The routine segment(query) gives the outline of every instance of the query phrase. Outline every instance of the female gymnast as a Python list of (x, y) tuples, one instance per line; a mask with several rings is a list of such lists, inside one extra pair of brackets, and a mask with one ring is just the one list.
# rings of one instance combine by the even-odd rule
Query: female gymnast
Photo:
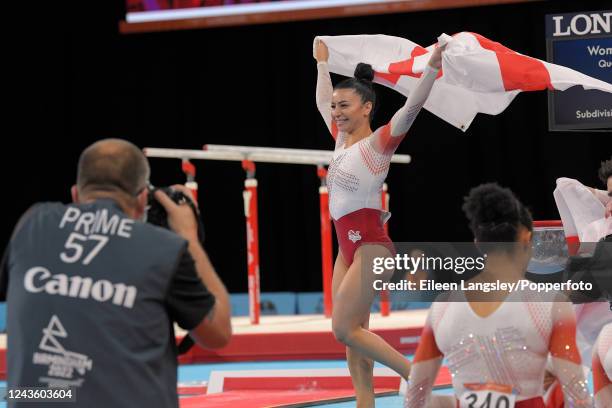
[(603, 327), (593, 348), (592, 367), (594, 384), (595, 404), (595, 408), (604, 408), (612, 406), (612, 322)]
[[(436, 406), (463, 407), (543, 408), (543, 382), (547, 359), (550, 354), (554, 374), (561, 383), (567, 407), (592, 407), (592, 402), (581, 365), (580, 353), (576, 346), (576, 322), (571, 303), (567, 302), (557, 293), (531, 293), (523, 291), (503, 291), (487, 294), (464, 291), (452, 293), (432, 305), (414, 358), (405, 399), (405, 408)], [(476, 242), (487, 254), (484, 270), (468, 282), (499, 282), (515, 283), (523, 279), (531, 255), (532, 219), (529, 212), (510, 190), (491, 183), (472, 188), (463, 206)], [(431, 399), (431, 390), (443, 359), (445, 358), (451, 373), (455, 399)]]
[[(371, 120), (376, 101), (372, 82), (374, 75), (371, 65), (359, 64), (355, 71), (355, 78), (346, 79), (333, 87), (327, 65), (329, 54), (327, 46), (320, 40), (315, 45), (315, 56), (318, 72), (316, 95), (317, 106), (335, 142), (335, 148), (327, 179), (330, 199), (330, 213), (334, 222), (340, 249), (334, 268), (332, 286), (333, 300), (332, 326), (335, 337), (346, 346), (346, 356), (357, 398), (357, 408), (374, 406), (373, 380), (373, 359), (391, 368), (407, 380), (410, 370), (410, 365), (407, 359), (378, 336), (368, 330), (370, 310), (375, 295), (373, 280), (381, 278), (371, 272), (373, 257), (393, 256), (395, 252), (392, 241), (383, 228), (390, 214), (382, 210), (381, 191), (388, 171), (391, 158), (427, 99), (441, 65), (442, 46), (435, 49), (416, 87), (410, 94), (404, 106), (396, 113), (388, 124), (372, 131)], [(389, 271), (384, 275), (388, 279), (393, 271)]]

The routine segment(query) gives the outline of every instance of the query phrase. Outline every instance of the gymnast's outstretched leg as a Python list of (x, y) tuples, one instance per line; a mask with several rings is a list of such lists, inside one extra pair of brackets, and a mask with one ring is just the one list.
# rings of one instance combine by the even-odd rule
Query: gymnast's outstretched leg
[[(357, 402), (357, 407), (374, 407), (373, 371), (373, 361), (357, 351), (346, 345), (346, 356), (349, 370), (356, 394)], [(340, 253), (335, 262), (332, 284), (332, 290), (333, 302), (336, 304), (335, 296), (342, 281), (348, 270), (348, 267)], [(361, 325), (364, 329), (369, 329), (369, 312)]]
[[(410, 369), (410, 364), (406, 358), (379, 336), (367, 330), (367, 323), (372, 303), (376, 294), (373, 285), (374, 280), (382, 278), (389, 279), (393, 271), (388, 271), (382, 275), (376, 275), (371, 272), (371, 267), (374, 257), (388, 257), (392, 255), (387, 248), (381, 245), (363, 245), (357, 249), (352, 263), (346, 271), (345, 275), (336, 279), (335, 283), (334, 306), (332, 318), (332, 323), (334, 334), (338, 340), (345, 344), (350, 350), (346, 355), (351, 357), (355, 368), (361, 368), (356, 371), (360, 374), (353, 380), (365, 388), (369, 382), (371, 388), (371, 374), (367, 377), (366, 372), (371, 373), (370, 365), (364, 363), (367, 359), (378, 361), (394, 370), (407, 380)], [(342, 270), (339, 266), (337, 261), (336, 268)], [(362, 265), (366, 266), (362, 271)]]

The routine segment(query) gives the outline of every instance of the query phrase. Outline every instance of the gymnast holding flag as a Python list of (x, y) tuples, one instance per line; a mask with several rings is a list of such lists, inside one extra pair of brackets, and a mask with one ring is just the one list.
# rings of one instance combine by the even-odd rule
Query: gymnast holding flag
[[(361, 266), (371, 265), (375, 258), (395, 255), (394, 245), (383, 227), (391, 214), (382, 210), (381, 194), (384, 181), (387, 175), (391, 158), (427, 99), (441, 65), (442, 46), (435, 49), (417, 85), (402, 108), (397, 111), (389, 123), (373, 131), (370, 125), (376, 102), (376, 97), (372, 83), (374, 72), (370, 65), (358, 64), (353, 78), (346, 79), (333, 87), (327, 65), (329, 54), (328, 48), (323, 41), (317, 39), (314, 52), (318, 70), (316, 97), (317, 106), (335, 142), (334, 158), (330, 164), (327, 182), (330, 196), (330, 212), (336, 230), (340, 251), (335, 263), (332, 284), (333, 302), (332, 325), (334, 334), (338, 340), (346, 345), (347, 360), (357, 398), (357, 407), (374, 407), (373, 372), (373, 360), (381, 362), (407, 379), (410, 371), (410, 364), (406, 358), (377, 335), (368, 330), (370, 310), (375, 294), (372, 281), (381, 278)], [(385, 276), (388, 280), (393, 271), (387, 271)]]

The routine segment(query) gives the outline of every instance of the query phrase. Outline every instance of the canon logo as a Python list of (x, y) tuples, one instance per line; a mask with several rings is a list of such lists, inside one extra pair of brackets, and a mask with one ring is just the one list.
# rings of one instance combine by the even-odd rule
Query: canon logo
[(590, 34), (611, 33), (611, 20), (612, 12), (606, 12), (604, 13), (580, 14), (575, 15), (569, 20), (564, 17), (566, 16), (553, 16), (554, 24), (553, 37), (569, 36), (573, 34), (580, 36)]
[(24, 288), (31, 293), (38, 293), (45, 292), (50, 295), (55, 295), (76, 298), (87, 299), (91, 298), (99, 302), (111, 302), (116, 305), (128, 308), (132, 308), (137, 294), (137, 289), (133, 286), (128, 286), (122, 283), (113, 283), (107, 280), (103, 280), (93, 281), (93, 279), (88, 277), (82, 277), (77, 275), (68, 277), (66, 274), (58, 274), (52, 275), (48, 269), (43, 267), (38, 266), (30, 268), (25, 274), (24, 281)]

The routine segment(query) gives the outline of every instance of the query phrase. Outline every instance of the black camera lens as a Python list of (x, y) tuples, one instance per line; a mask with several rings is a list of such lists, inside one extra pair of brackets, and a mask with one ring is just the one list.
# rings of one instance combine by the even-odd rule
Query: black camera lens
[(160, 190), (164, 192), (171, 200), (177, 204), (186, 203), (191, 207), (198, 223), (198, 236), (201, 243), (203, 244), (204, 240), (204, 229), (196, 206), (190, 198), (180, 191), (175, 190), (170, 187), (165, 187), (153, 188), (152, 185), (149, 189), (148, 200), (148, 207), (146, 215), (146, 221), (151, 224), (159, 226), (166, 229), (170, 229), (168, 222), (168, 217), (165, 209), (154, 196), (155, 191)]

